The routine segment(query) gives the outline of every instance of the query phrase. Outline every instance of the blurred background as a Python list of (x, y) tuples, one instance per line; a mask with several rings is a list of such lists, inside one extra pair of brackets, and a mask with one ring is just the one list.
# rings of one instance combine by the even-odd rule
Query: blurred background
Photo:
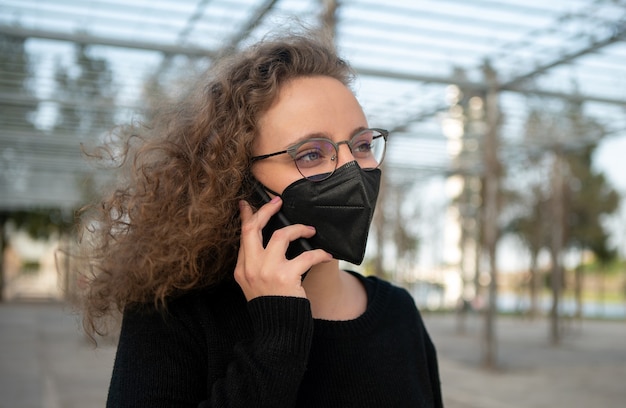
[[(242, 48), (274, 30), (302, 23), (333, 35), (341, 55), (351, 62), (359, 75), (354, 88), (372, 126), (391, 130), (384, 167), (383, 191), (374, 221), (365, 263), (356, 269), (381, 276), (409, 289), (431, 323), (443, 351), (466, 350), (475, 368), (499, 369), (507, 359), (504, 328), (516, 321), (533, 322), (524, 332), (515, 323), (507, 333), (538, 333), (538, 344), (558, 347), (570, 341), (582, 341), (582, 321), (607, 324), (592, 330), (615, 339), (626, 339), (626, 152), (626, 0), (392, 0), (383, 2), (363, 0), (0, 0), (0, 296), (5, 306), (0, 309), (0, 323), (10, 328), (20, 304), (64, 304), (78, 295), (81, 283), (58, 266), (71, 261), (75, 212), (95, 194), (110, 175), (86, 161), (81, 151), (114, 137), (114, 128), (139, 119), (155, 104), (172, 99), (184, 91), (189, 77), (207, 68), (224, 50)], [(626, 353), (620, 351), (607, 360), (626, 366)], [(487, 402), (459, 405), (462, 397), (450, 406), (514, 406)], [(455, 378), (444, 357), (443, 374)]]

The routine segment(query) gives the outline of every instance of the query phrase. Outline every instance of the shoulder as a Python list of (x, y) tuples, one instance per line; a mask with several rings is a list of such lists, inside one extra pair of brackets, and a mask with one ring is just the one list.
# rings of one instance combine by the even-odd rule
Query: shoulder
[(370, 308), (378, 309), (384, 316), (383, 320), (385, 325), (397, 328), (401, 328), (400, 333), (409, 333), (419, 339), (422, 344), (429, 350), (429, 353), (435, 353), (434, 348), (424, 321), (412, 295), (405, 289), (375, 276), (370, 276), (366, 277), (361, 275), (361, 279), (369, 292), (371, 290), (374, 295), (372, 298)]
[(144, 330), (149, 329), (154, 331), (161, 330), (170, 330), (177, 331), (182, 330), (196, 332), (209, 325), (219, 325), (220, 320), (226, 320), (228, 316), (232, 317), (237, 314), (244, 314), (246, 305), (245, 299), (235, 282), (226, 281), (211, 287), (193, 290), (169, 300), (161, 307), (156, 307), (152, 304), (131, 305), (124, 312), (124, 325), (140, 328)]
[(355, 272), (350, 272), (359, 279), (367, 291), (368, 299), (368, 310), (378, 315), (382, 315), (387, 320), (421, 325), (421, 317), (415, 303), (414, 299), (407, 290), (375, 276), (365, 276)]
[(391, 304), (398, 305), (402, 305), (409, 308), (416, 309), (415, 303), (413, 298), (407, 290), (380, 278), (375, 276), (365, 276), (355, 272), (350, 272), (359, 279), (366, 289), (370, 301), (378, 297), (380, 297)]

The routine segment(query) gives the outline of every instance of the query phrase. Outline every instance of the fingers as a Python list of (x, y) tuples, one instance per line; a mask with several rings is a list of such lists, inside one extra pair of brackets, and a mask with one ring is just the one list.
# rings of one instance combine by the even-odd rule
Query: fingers
[[(239, 202), (242, 232), (241, 236), (242, 240), (242, 244), (244, 244), (243, 239), (248, 247), (256, 247), (256, 249), (262, 249), (262, 229), (268, 222), (271, 217), (279, 211), (282, 204), (280, 197), (276, 196), (271, 201), (264, 205), (255, 213), (249, 203), (243, 200)], [(258, 238), (261, 238), (260, 243)]]
[(248, 300), (261, 296), (286, 296), (307, 297), (301, 285), (301, 276), (314, 265), (332, 259), (331, 255), (320, 249), (308, 251), (291, 260), (286, 259), (286, 252), (290, 243), (299, 238), (309, 238), (315, 235), (315, 228), (301, 224), (291, 225), (275, 230), (267, 245), (267, 249), (263, 247), (262, 230), (272, 216), (278, 212), (282, 203), (281, 197), (274, 197), (271, 201), (263, 206), (255, 213), (247, 202), (240, 202), (241, 223), (242, 221), (240, 247), (235, 272), (235, 278)]
[(312, 266), (322, 263), (328, 262), (333, 259), (332, 255), (322, 249), (316, 249), (312, 250), (305, 251), (293, 259), (291, 261), (298, 270), (308, 271)]
[(294, 224), (279, 229), (273, 232), (271, 237), (267, 245), (266, 250), (268, 253), (277, 256), (282, 255), (284, 256), (287, 251), (289, 245), (294, 241), (300, 238), (308, 239), (314, 236), (316, 232), (315, 227), (299, 224)]

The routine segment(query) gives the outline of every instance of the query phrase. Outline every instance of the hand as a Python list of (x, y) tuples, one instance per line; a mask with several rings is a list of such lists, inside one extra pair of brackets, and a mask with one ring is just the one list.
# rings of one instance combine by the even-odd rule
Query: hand
[(254, 214), (248, 203), (244, 201), (240, 202), (240, 212), (242, 224), (240, 246), (237, 262), (234, 273), (235, 279), (242, 289), (248, 301), (260, 296), (284, 296), (307, 297), (301, 283), (301, 276), (314, 265), (332, 260), (332, 256), (321, 249), (306, 251), (293, 259), (288, 260), (285, 255), (290, 242), (300, 238), (311, 238), (315, 233), (314, 227), (296, 224), (281, 228), (275, 231), (264, 249), (263, 244), (262, 230), (272, 216), (278, 212), (282, 204), (280, 197), (274, 197), (270, 202), (264, 205)]

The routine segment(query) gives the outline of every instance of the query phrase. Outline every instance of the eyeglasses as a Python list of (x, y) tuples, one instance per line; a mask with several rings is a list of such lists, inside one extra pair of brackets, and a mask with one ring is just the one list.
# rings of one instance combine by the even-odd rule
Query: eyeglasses
[(296, 144), (283, 151), (252, 157), (250, 161), (255, 162), (283, 154), (289, 154), (293, 159), (297, 168), (302, 176), (312, 181), (321, 181), (331, 176), (337, 168), (339, 147), (342, 143), (347, 145), (360, 167), (365, 170), (372, 170), (379, 167), (383, 160), (385, 154), (388, 131), (380, 128), (370, 128), (359, 131), (349, 140), (336, 143), (326, 138), (310, 138)]

